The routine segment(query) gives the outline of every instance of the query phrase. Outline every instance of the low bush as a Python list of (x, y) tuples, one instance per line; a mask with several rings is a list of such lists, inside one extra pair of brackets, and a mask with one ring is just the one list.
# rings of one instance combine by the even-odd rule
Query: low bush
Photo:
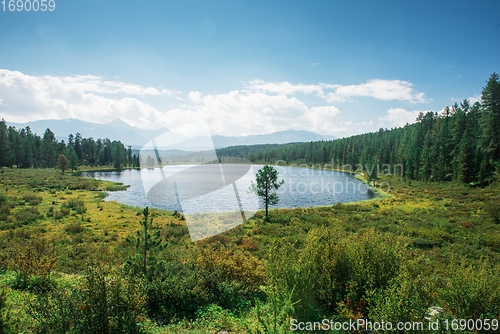
[(188, 227), (183, 225), (177, 224), (166, 224), (162, 229), (161, 234), (162, 238), (166, 240), (173, 241), (174, 243), (178, 243), (181, 238), (185, 235), (188, 235), (189, 233)]
[(19, 225), (20, 224), (25, 225), (33, 222), (39, 219), (43, 216), (37, 209), (36, 207), (30, 207), (22, 209), (15, 214), (15, 218)]
[(73, 209), (79, 214), (85, 213), (87, 209), (83, 200), (79, 200), (73, 198), (66, 201), (68, 202), (64, 203), (63, 207)]
[(442, 299), (445, 308), (452, 312), (455, 319), (492, 319), (500, 317), (500, 311), (498, 307), (500, 304), (500, 268), (487, 261), (489, 260), (483, 259), (474, 264), (467, 264), (464, 260), (459, 263), (454, 261), (449, 266), (444, 285), (440, 286), (438, 293)]
[(71, 223), (65, 227), (65, 231), (68, 233), (75, 234), (85, 231), (85, 227), (80, 224), (81, 223), (75, 222), (73, 222)]
[(159, 275), (148, 284), (147, 293), (147, 307), (148, 315), (160, 323), (166, 324), (184, 318), (192, 319), (201, 308), (212, 304), (216, 304), (224, 308), (237, 310), (248, 305), (252, 297), (251, 291), (245, 288), (241, 282), (231, 281), (225, 278), (221, 270), (214, 270), (212, 271), (200, 269), (192, 264), (183, 264), (179, 262), (171, 262), (167, 264), (163, 273)]
[(3, 193), (4, 192), (0, 193), (0, 204), (6, 203), (6, 202), (10, 201), (10, 197), (5, 194)]
[(500, 205), (498, 201), (499, 200), (495, 201), (492, 201), (486, 204), (486, 208), (485, 206), (486, 211), (494, 223), (499, 224), (500, 224)]
[(46, 240), (28, 240), (21, 244), (15, 247), (13, 254), (10, 260), (10, 266), (16, 273), (16, 278), (13, 283), (13, 287), (19, 289), (49, 289), (52, 284), (50, 280), (50, 275), (57, 263), (57, 258), (55, 252), (55, 248), (50, 246)]
[(28, 194), (23, 196), (23, 200), (27, 203), (31, 204), (32, 205), (37, 205), (41, 203), (43, 199), (42, 196), (37, 196), (32, 194)]
[(69, 209), (62, 207), (59, 211), (54, 214), (54, 218), (57, 219), (61, 219), (69, 215), (71, 211)]
[(29, 312), (35, 320), (36, 333), (73, 333), (77, 334), (98, 333), (142, 333), (139, 325), (144, 297), (143, 283), (132, 278), (125, 280), (115, 273), (107, 273), (97, 268), (91, 268), (81, 281), (74, 286), (67, 289), (59, 289), (47, 294), (37, 295), (36, 300), (30, 303)]
[(241, 246), (244, 250), (253, 251), (259, 250), (259, 242), (252, 238), (243, 238), (241, 242)]

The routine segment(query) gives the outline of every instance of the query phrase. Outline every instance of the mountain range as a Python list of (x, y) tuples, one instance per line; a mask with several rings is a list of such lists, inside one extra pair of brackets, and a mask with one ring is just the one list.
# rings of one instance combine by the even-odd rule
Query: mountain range
[[(106, 124), (102, 124), (87, 122), (80, 120), (71, 118), (60, 120), (42, 120), (23, 123), (15, 123), (7, 122), (7, 126), (14, 126), (18, 129), (29, 126), (32, 132), (42, 136), (48, 127), (55, 134), (57, 139), (67, 141), (70, 134), (75, 135), (78, 131), (84, 139), (91, 137), (95, 139), (102, 138), (108, 138), (111, 140), (119, 140), (126, 146), (130, 145), (134, 148), (139, 149), (149, 141), (170, 130), (163, 128), (152, 130), (146, 130), (131, 126), (120, 119), (116, 119)], [(317, 133), (307, 131), (290, 129), (269, 134), (259, 135), (237, 136), (227, 136), (215, 135), (211, 137), (215, 148), (221, 148), (240, 145), (279, 144), (294, 142), (306, 142), (324, 140), (333, 140), (337, 137), (315, 134)], [(194, 151), (207, 149), (207, 147), (198, 145), (201, 142), (207, 142), (208, 138), (205, 139), (197, 137), (191, 138), (185, 137), (185, 139), (173, 146), (164, 149), (178, 149), (190, 151)]]

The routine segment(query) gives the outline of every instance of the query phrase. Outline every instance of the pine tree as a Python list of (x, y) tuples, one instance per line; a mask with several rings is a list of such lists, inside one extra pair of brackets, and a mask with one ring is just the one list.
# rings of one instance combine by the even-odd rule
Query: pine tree
[[(146, 277), (148, 276), (148, 267), (153, 267), (162, 263), (157, 262), (155, 256), (151, 253), (155, 250), (161, 250), (166, 246), (161, 244), (161, 233), (160, 229), (153, 227), (153, 217), (149, 218), (149, 210), (147, 206), (143, 211), (144, 219), (141, 223), (142, 229), (136, 232), (137, 236), (134, 240), (127, 237), (126, 241), (132, 243), (133, 241), (138, 252), (135, 256), (128, 259), (125, 264), (125, 268), (136, 274), (140, 272)], [(153, 234), (149, 233), (152, 229), (156, 230)]]
[(267, 165), (257, 171), (256, 179), (256, 183), (251, 182), (250, 191), (254, 193), (261, 198), (264, 202), (266, 209), (266, 221), (268, 218), (268, 209), (269, 205), (273, 205), (277, 204), (279, 199), (277, 194), (275, 192), (280, 186), (284, 184), (284, 180), (277, 182), (278, 175), (278, 171), (271, 166)]
[(473, 180), (474, 164), (474, 150), (472, 144), (472, 139), (467, 130), (465, 130), (460, 143), (459, 148), (459, 153), (457, 157), (458, 165), (458, 179), (465, 183), (469, 183)]
[(486, 157), (485, 166), (482, 167), (482, 172), (488, 174), (483, 177), (488, 177), (491, 173), (491, 167), (494, 162), (500, 161), (500, 86), (499, 75), (494, 72), (483, 89), (481, 99), (480, 122), (482, 130), (481, 142), (482, 152)]
[(451, 173), (451, 161), (452, 141), (452, 137), (450, 129), (450, 112), (449, 107), (445, 107), (442, 119), (442, 124), (439, 131), (438, 138), (436, 142), (437, 148), (436, 152), (437, 162), (436, 171), (438, 180), (449, 180)]
[(66, 152), (69, 162), (69, 166), (72, 170), (72, 173), (78, 167), (79, 161), (75, 151), (72, 146), (68, 146), (66, 150)]
[(431, 176), (432, 168), (434, 161), (432, 154), (432, 133), (430, 130), (426, 135), (424, 141), (421, 157), (420, 166), (420, 177), (425, 181), (429, 180)]
[(41, 152), (43, 163), (43, 167), (47, 167), (50, 168), (54, 167), (55, 163), (55, 136), (53, 132), (49, 129), (46, 129), (46, 130), (43, 137), (41, 145)]
[(0, 122), (0, 167), (6, 166), (10, 166), (10, 162), (9, 155), (10, 155), (9, 148), (9, 144), (8, 133), (6, 123), (4, 119)]
[(69, 163), (65, 155), (63, 154), (61, 154), (58, 159), (57, 166), (58, 168), (62, 170), (62, 174), (64, 174), (64, 171), (69, 168), (68, 167)]

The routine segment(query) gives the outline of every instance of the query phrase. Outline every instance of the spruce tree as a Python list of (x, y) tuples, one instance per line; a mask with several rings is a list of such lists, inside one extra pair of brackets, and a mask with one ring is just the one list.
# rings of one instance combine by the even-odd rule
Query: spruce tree
[(274, 205), (278, 203), (279, 198), (275, 191), (282, 185), (284, 184), (284, 180), (277, 182), (278, 176), (278, 171), (271, 166), (267, 165), (257, 171), (256, 179), (256, 183), (251, 182), (250, 191), (254, 193), (262, 199), (265, 205), (266, 211), (266, 221), (268, 218), (268, 209), (269, 205)]
[(482, 153), (486, 156), (481, 167), (482, 178), (487, 178), (491, 175), (493, 163), (500, 161), (500, 86), (499, 75), (494, 72), (483, 89), (481, 99), (480, 124), (482, 129), (481, 142)]
[(471, 182), (473, 178), (474, 166), (474, 149), (472, 145), (472, 141), (468, 131), (466, 129), (459, 145), (459, 152), (457, 157), (458, 165), (458, 179), (463, 182), (467, 183)]
[(8, 133), (6, 123), (4, 119), (0, 122), (0, 167), (9, 166), (10, 166), (10, 157)]
[(58, 159), (57, 166), (58, 168), (62, 170), (62, 174), (64, 174), (64, 172), (67, 168), (68, 170), (69, 162), (64, 154), (61, 154)]
[[(147, 269), (162, 263), (157, 262), (155, 257), (152, 251), (162, 249), (166, 246), (161, 244), (161, 233), (160, 229), (153, 227), (153, 218), (148, 216), (150, 215), (148, 206), (142, 211), (144, 218), (144, 220), (140, 222), (142, 229), (137, 230), (135, 239), (126, 238), (126, 242), (134, 243), (138, 253), (133, 257), (131, 257), (126, 261), (125, 266), (130, 272), (138, 274), (140, 271), (146, 278), (151, 271)], [(154, 229), (154, 233), (150, 232)]]

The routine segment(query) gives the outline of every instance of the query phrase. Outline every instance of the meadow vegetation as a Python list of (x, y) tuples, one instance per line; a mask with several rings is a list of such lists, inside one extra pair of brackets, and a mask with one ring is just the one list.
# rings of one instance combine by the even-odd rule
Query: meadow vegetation
[[(102, 200), (106, 194), (92, 189), (117, 189), (113, 184), (66, 174), (54, 169), (29, 169), (3, 168), (0, 173), (0, 333), (216, 333), (223, 330), (233, 333), (288, 333), (290, 318), (306, 321), (369, 319), (373, 321), (424, 321), (431, 306), (441, 307), (440, 319), (500, 319), (500, 226), (498, 222), (500, 183), (496, 181), (485, 187), (474, 187), (460, 182), (428, 182), (383, 175), (380, 181), (390, 183), (390, 195), (378, 200), (313, 208), (271, 209), (267, 221), (262, 210), (243, 224), (222, 234), (192, 243), (182, 213), (149, 209), (146, 216), (144, 209)], [(146, 271), (140, 242), (146, 240), (142, 232), (145, 221), (155, 244), (148, 248)], [(212, 224), (224, 224), (223, 219), (215, 215), (207, 215)]]

